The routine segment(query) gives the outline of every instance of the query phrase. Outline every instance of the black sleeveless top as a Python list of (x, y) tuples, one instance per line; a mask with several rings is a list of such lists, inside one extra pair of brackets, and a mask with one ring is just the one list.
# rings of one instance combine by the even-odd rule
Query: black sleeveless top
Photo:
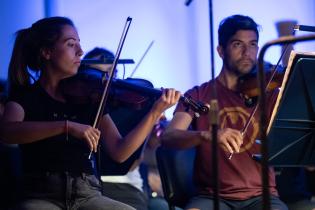
[[(87, 144), (82, 139), (77, 139), (69, 135), (68, 140), (66, 138), (66, 134), (64, 133), (32, 143), (24, 144), (20, 144), (23, 168), (25, 172), (64, 172), (83, 173), (81, 172), (92, 174), (93, 172), (91, 161), (88, 158), (90, 150)], [(35, 83), (35, 84), (17, 91), (10, 97), (10, 101), (15, 101), (23, 107), (25, 115), (24, 121), (57, 121), (68, 120), (91, 125), (94, 121), (96, 109), (90, 104), (79, 105), (68, 102), (66, 103), (55, 100), (41, 87), (39, 83)]]

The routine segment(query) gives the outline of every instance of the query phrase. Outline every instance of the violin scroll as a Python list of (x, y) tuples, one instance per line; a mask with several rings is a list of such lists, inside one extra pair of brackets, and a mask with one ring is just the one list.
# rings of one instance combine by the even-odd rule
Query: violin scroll
[(190, 108), (195, 112), (195, 116), (198, 117), (201, 115), (206, 114), (209, 112), (210, 107), (208, 104), (208, 106), (204, 103), (199, 101), (195, 101), (190, 97), (192, 96), (184, 97), (186, 96), (181, 96), (180, 100), (189, 108)]

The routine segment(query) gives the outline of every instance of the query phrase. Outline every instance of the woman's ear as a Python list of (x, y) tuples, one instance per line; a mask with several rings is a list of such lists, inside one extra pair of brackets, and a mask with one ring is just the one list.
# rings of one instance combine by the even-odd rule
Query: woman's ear
[(46, 60), (49, 60), (51, 56), (51, 54), (50, 50), (46, 48), (42, 48), (40, 51), (41, 56)]

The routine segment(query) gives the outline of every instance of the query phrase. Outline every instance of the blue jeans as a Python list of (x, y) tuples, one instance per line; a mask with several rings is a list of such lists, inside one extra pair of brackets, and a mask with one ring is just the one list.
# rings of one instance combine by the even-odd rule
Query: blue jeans
[[(230, 200), (222, 199), (221, 197), (219, 204), (220, 210), (261, 210), (263, 206), (262, 196), (258, 196), (245, 200)], [(214, 209), (213, 198), (211, 198), (204, 196), (194, 196), (189, 202), (184, 209), (195, 208), (202, 210), (212, 210)], [(270, 198), (271, 210), (288, 210), (287, 206), (277, 197), (275, 196), (271, 196)]]
[(101, 195), (101, 187), (99, 181), (95, 176), (82, 173), (78, 174), (64, 173), (54, 173), (46, 172), (48, 173), (34, 174), (29, 174), (24, 177), (24, 186), (21, 202), (14, 208), (21, 210), (64, 210), (62, 209), (71, 210), (91, 210), (89, 209), (98, 210), (132, 210), (134, 208)]

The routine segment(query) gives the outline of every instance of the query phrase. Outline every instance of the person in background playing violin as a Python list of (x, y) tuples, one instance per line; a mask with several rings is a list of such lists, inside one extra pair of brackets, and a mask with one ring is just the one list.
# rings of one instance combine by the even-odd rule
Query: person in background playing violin
[[(219, 183), (220, 209), (225, 210), (240, 209), (253, 210), (262, 209), (262, 194), (261, 167), (260, 163), (252, 159), (252, 155), (260, 151), (259, 145), (254, 143), (257, 138), (258, 140), (259, 114), (254, 115), (247, 130), (243, 135), (241, 132), (253, 108), (245, 105), (243, 96), (238, 89), (238, 78), (251, 72), (255, 67), (257, 60), (259, 32), (258, 31), (259, 27), (253, 19), (247, 16), (239, 15), (234, 15), (226, 18), (220, 23), (218, 32), (219, 42), (217, 51), (222, 59), (223, 65), (220, 74), (212, 80), (185, 92), (195, 100), (209, 103), (214, 97), (213, 89), (215, 86), (219, 109), (218, 142), (219, 147), (218, 156), (218, 164), (220, 169), (219, 176)], [(213, 199), (213, 180), (211, 152), (211, 132), (209, 132), (209, 117), (205, 114), (196, 119), (193, 113), (186, 110), (180, 102), (175, 110), (173, 118), (161, 137), (162, 145), (181, 149), (192, 147), (196, 147), (196, 155), (194, 171), (194, 182), (196, 186), (196, 194), (188, 203), (185, 209), (196, 209), (209, 210), (214, 208)], [(272, 210), (287, 210), (286, 206), (278, 197), (274, 176), (274, 172), (271, 168), (269, 174), (270, 181), (269, 188), (271, 195), (270, 200)], [(267, 92), (269, 110), (270, 112), (277, 96), (277, 90)], [(191, 123), (194, 130), (186, 131)]]
[[(148, 210), (148, 200), (146, 195), (143, 189), (143, 180), (140, 173), (139, 168), (139, 164), (141, 161), (141, 156), (139, 159), (135, 160), (129, 171), (124, 175), (108, 175), (100, 174), (103, 195), (115, 200), (125, 203), (139, 210)], [(114, 60), (114, 54), (105, 48), (95, 47), (84, 56), (84, 59), (97, 59), (101, 60), (105, 62)], [(87, 65), (81, 65), (78, 71), (87, 71), (91, 70), (100, 71), (104, 74), (108, 73), (111, 69), (112, 64), (91, 64)], [(119, 117), (122, 118), (124, 113), (121, 110)], [(112, 77), (116, 78), (117, 70), (115, 70), (115, 75)], [(131, 109), (127, 111), (132, 111)], [(105, 165), (106, 168), (106, 162)]]
[[(76, 74), (78, 70), (83, 52), (80, 45), (80, 38), (72, 21), (65, 17), (48, 17), (35, 22), (31, 27), (19, 30), (17, 34), (9, 67), (9, 99), (6, 105), (0, 127), (0, 139), (5, 143), (20, 145), (23, 168), (23, 188), (20, 202), (16, 205), (15, 209), (109, 209), (135, 209), (127, 205), (110, 199), (102, 195), (99, 181), (93, 173), (92, 163), (89, 157), (91, 151), (96, 152), (100, 140), (105, 143), (107, 151), (113, 159), (119, 162), (126, 160), (145, 139), (162, 113), (177, 102), (180, 96), (179, 92), (172, 89), (166, 89), (149, 112), (142, 120), (129, 134), (122, 138), (115, 125), (107, 113), (102, 113), (98, 129), (91, 126), (96, 112), (96, 104), (76, 104), (66, 99), (59, 87), (60, 81)], [(31, 75), (39, 75), (38, 80), (33, 81)]]
[[(84, 57), (84, 59), (91, 59), (105, 61), (113, 61), (115, 57), (113, 53), (105, 48), (95, 47), (95, 48), (88, 52)], [(90, 64), (88, 65), (81, 65), (79, 69), (79, 71), (83, 71), (88, 68), (89, 69), (94, 69), (98, 71), (102, 71), (104, 73), (108, 75), (109, 71), (111, 70), (112, 64)], [(116, 78), (117, 74), (117, 69), (115, 69), (113, 73), (113, 78)]]

